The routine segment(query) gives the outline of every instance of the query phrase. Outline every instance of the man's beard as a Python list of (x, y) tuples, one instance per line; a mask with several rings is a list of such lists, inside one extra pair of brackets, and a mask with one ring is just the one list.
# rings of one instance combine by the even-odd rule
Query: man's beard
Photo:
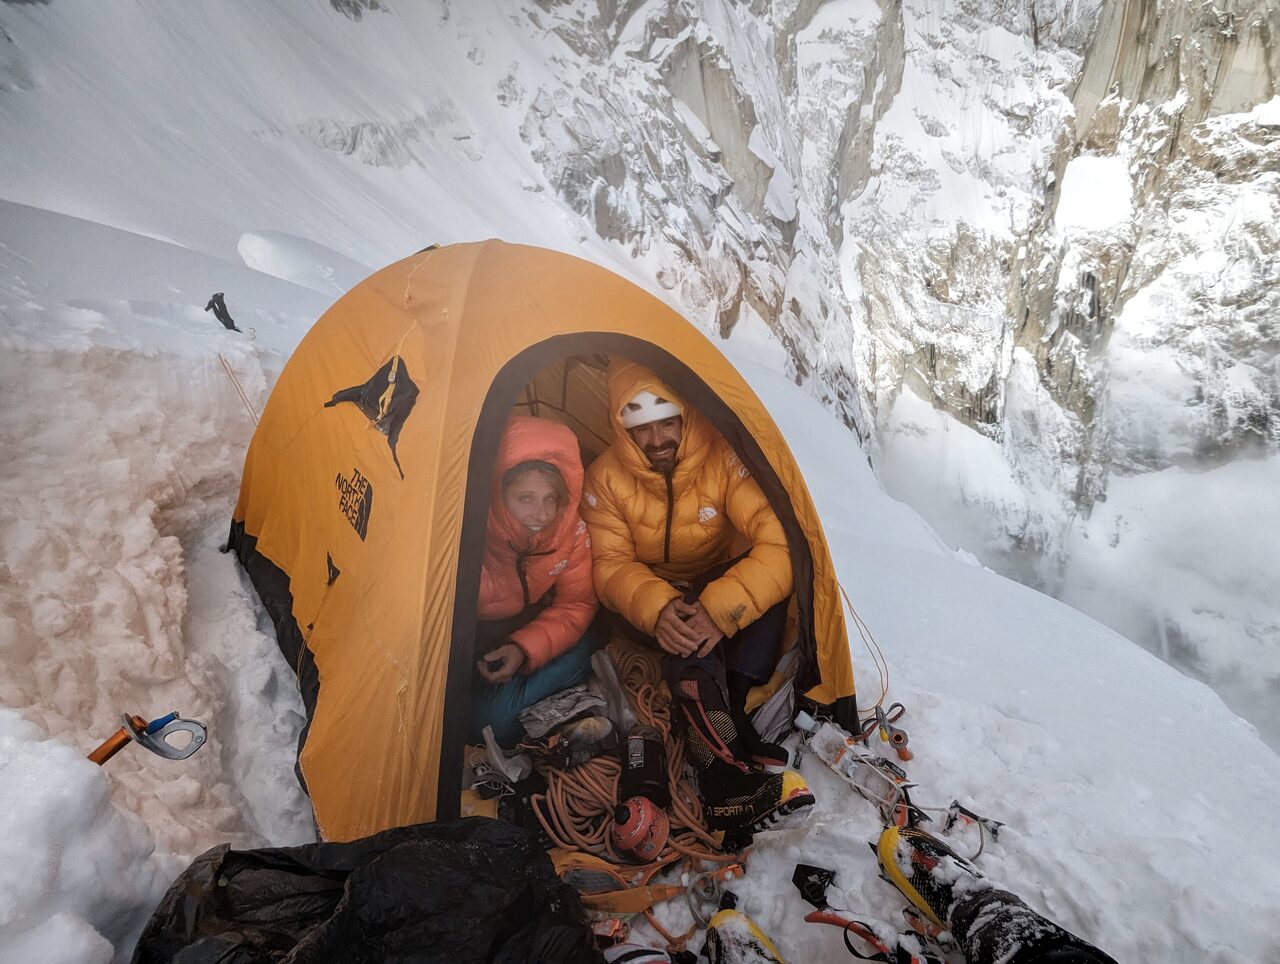
[(670, 471), (675, 467), (676, 461), (677, 446), (673, 445), (659, 447), (655, 446), (645, 446), (644, 452), (652, 467), (657, 471), (666, 472)]

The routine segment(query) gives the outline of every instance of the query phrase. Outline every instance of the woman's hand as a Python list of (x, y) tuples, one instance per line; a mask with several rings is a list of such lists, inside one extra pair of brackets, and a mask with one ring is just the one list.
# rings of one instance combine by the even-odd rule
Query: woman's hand
[(494, 649), (477, 662), (477, 672), (487, 682), (494, 685), (503, 684), (511, 680), (523, 667), (526, 661), (526, 654), (518, 645), (509, 642)]

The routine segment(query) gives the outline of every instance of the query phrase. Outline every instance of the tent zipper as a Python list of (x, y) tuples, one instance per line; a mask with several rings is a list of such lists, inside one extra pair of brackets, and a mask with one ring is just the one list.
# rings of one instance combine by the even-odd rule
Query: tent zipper
[(672, 518), (674, 503), (672, 472), (668, 471), (664, 473), (667, 495), (667, 508), (664, 541), (664, 550), (663, 559), (664, 563), (670, 563), (670, 550)]
[(529, 557), (544, 556), (552, 554), (555, 550), (553, 547), (543, 551), (521, 550), (512, 543), (508, 542), (509, 547), (516, 553), (516, 571), (522, 590), (524, 608), (527, 609), (531, 603), (527, 573), (525, 567), (526, 562)]

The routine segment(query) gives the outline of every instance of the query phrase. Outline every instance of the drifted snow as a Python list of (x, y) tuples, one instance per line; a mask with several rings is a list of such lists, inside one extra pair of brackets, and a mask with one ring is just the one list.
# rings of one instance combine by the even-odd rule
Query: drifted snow
[(111, 804), (109, 778), (75, 749), (44, 737), (38, 729), (12, 710), (0, 708), (0, 923), (0, 959), (7, 961), (38, 961), (50, 964), (109, 964), (116, 956), (116, 946), (130, 948), (170, 879), (181, 867), (179, 860), (155, 854), (152, 833), (141, 819)]
[[(293, 678), (234, 558), (221, 553), (252, 421), (222, 366), (224, 359), (257, 411), (292, 345), (327, 300), (301, 288), (162, 242), (47, 212), (0, 203), (5, 219), (0, 324), (0, 565), (0, 699), (5, 737), (0, 740), (0, 960), (106, 961), (126, 951), (169, 880), (195, 854), (224, 839), (246, 846), (303, 842), (314, 836), (309, 807), (291, 772), (303, 707)], [(151, 718), (172, 710), (210, 725), (210, 743), (180, 764), (129, 746), (100, 770), (82, 757), (118, 729), (126, 712)], [(202, 308), (214, 288), (232, 288), (229, 304), (245, 334), (227, 332)]]
[(237, 243), (237, 251), (246, 266), (256, 271), (335, 297), (339, 296), (372, 272), (370, 267), (339, 256), (334, 252), (306, 240), (274, 232), (243, 232)]
[(1266, 102), (1258, 105), (1245, 115), (1246, 119), (1264, 126), (1280, 127), (1280, 94)]

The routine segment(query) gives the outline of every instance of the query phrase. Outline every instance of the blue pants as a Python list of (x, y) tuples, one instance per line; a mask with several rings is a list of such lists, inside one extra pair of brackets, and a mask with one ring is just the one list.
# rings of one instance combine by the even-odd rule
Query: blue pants
[[(591, 674), (590, 660), (593, 653), (607, 642), (607, 628), (604, 620), (598, 618), (593, 621), (580, 641), (537, 671), (526, 676), (518, 674), (506, 683), (498, 685), (487, 684), (477, 674), (474, 678), (472, 696), (468, 717), (467, 736), (468, 743), (481, 743), (483, 727), (490, 725), (499, 744), (505, 748), (512, 748), (525, 733), (518, 718), (521, 711), (546, 697), (587, 680)], [(510, 632), (519, 627), (508, 624), (506, 631)], [(484, 630), (478, 630), (477, 637), (484, 635)], [(505, 638), (493, 644), (500, 645)]]

